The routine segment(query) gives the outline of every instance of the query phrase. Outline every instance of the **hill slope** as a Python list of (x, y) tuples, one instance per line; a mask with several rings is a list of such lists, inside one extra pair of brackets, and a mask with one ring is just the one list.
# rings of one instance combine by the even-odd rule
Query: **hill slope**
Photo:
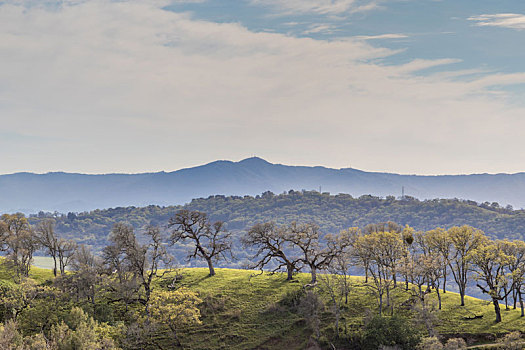
[(319, 188), (332, 193), (348, 193), (354, 196), (370, 194), (376, 196), (399, 195), (403, 186), (407, 194), (421, 199), (440, 198), (461, 198), (484, 202), (498, 202), (504, 205), (510, 204), (516, 207), (525, 207), (525, 173), (491, 175), (487, 174), (434, 176), (400, 175), (396, 174), (367, 172), (354, 169), (333, 169), (321, 167), (290, 166), (270, 163), (262, 159), (253, 157), (239, 162), (217, 161), (201, 166), (170, 172), (135, 174), (119, 174), (91, 175), (64, 173), (53, 173), (43, 174), (21, 173), (0, 176), (0, 212), (22, 211), (26, 213), (44, 211), (74, 212), (120, 206), (170, 205), (186, 203), (195, 198), (218, 194), (229, 195), (255, 195), (269, 190), (276, 193), (291, 190), (310, 190)]
[[(282, 274), (268, 274), (253, 276), (253, 271), (226, 269), (218, 269), (216, 277), (208, 278), (206, 269), (184, 269), (177, 287), (185, 287), (197, 293), (203, 302), (200, 306), (202, 324), (184, 329), (179, 334), (181, 343), (189, 349), (304, 349), (309, 341), (312, 332), (303, 315), (293, 304), (303, 296), (303, 285), (309, 281), (309, 276), (305, 274), (298, 274), (293, 282), (287, 282)], [(434, 327), (443, 338), (461, 336), (472, 343), (493, 341), (499, 336), (514, 330), (522, 330), (525, 326), (525, 319), (519, 317), (519, 310), (503, 311), (503, 322), (495, 325), (492, 305), (486, 301), (467, 297), (465, 307), (459, 307), (459, 296), (451, 291), (443, 295), (443, 310), (432, 312), (435, 317)], [(374, 313), (377, 308), (377, 301), (360, 277), (351, 277), (348, 303), (342, 305), (342, 316), (340, 324), (341, 337), (338, 341), (334, 336), (334, 316), (329, 298), (321, 282), (315, 292), (321, 296), (322, 306), (319, 314), (321, 335), (320, 344), (323, 348), (331, 348), (330, 343), (335, 343), (338, 349), (356, 349), (350, 343), (354, 337), (362, 332), (368, 313)], [(394, 294), (397, 315), (410, 318), (414, 315), (406, 306), (405, 302), (411, 298), (411, 293), (396, 287)], [(31, 274), (38, 284), (49, 285), (52, 278), (51, 271), (34, 268)], [(161, 331), (154, 336), (158, 344), (171, 348), (170, 333)], [(111, 308), (106, 308), (104, 316), (111, 325), (118, 325), (120, 320), (111, 318)], [(156, 289), (165, 289), (171, 279), (167, 278), (155, 282)], [(31, 313), (29, 309), (19, 315), (22, 326)], [(9, 281), (5, 272), (0, 268), (0, 284)], [(421, 331), (424, 336), (425, 330), (415, 323), (412, 327), (413, 332)], [(431, 302), (437, 298), (434, 292), (426, 297)], [(92, 305), (80, 303), (87, 311)], [(483, 318), (470, 319), (474, 314)], [(66, 307), (73, 307), (76, 303), (72, 303)], [(35, 330), (28, 330), (29, 335)]]

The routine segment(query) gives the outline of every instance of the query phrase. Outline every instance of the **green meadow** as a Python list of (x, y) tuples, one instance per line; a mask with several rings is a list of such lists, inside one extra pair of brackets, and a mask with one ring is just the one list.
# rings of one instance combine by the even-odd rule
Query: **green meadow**
[[(183, 277), (174, 282), (173, 273), (156, 280), (154, 286), (157, 290), (184, 287), (197, 293), (202, 302), (199, 306), (202, 324), (185, 328), (179, 334), (181, 342), (186, 349), (303, 349), (308, 347), (312, 332), (304, 318), (293, 306), (305, 289), (305, 285), (310, 282), (310, 275), (305, 273), (297, 274), (292, 281), (287, 281), (284, 274), (261, 273), (256, 271), (218, 268), (216, 276), (209, 277), (207, 268), (186, 268), (177, 272)], [(525, 318), (521, 318), (519, 310), (506, 310), (503, 304), (503, 322), (494, 323), (494, 313), (492, 304), (485, 300), (467, 297), (465, 306), (460, 308), (459, 295), (452, 292), (442, 294), (442, 310), (437, 310), (436, 292), (432, 292), (426, 297), (428, 309), (433, 309), (434, 326), (438, 334), (444, 338), (460, 336), (468, 340), (472, 344), (492, 343), (500, 336), (511, 331), (525, 329)], [(377, 313), (377, 299), (365, 284), (362, 277), (350, 277), (350, 291), (347, 304), (342, 303), (340, 325), (341, 347), (345, 338), (361, 332), (368, 316)], [(323, 348), (333, 342), (335, 335), (333, 307), (320, 281), (318, 291), (324, 304), (319, 315), (321, 335), (319, 343)], [(406, 291), (400, 282), (393, 292), (394, 314), (413, 318), (414, 311), (405, 305), (413, 296), (413, 290)], [(51, 284), (53, 277), (51, 270), (33, 266), (29, 276), (39, 284)], [(160, 331), (155, 334), (156, 341), (169, 349), (171, 342), (169, 332)], [(11, 275), (3, 268), (0, 273), (3, 283), (10, 283)], [(420, 332), (425, 336), (425, 328), (414, 322), (414, 332)], [(483, 316), (473, 319), (468, 319), (474, 316)], [(390, 317), (387, 310), (385, 317)]]

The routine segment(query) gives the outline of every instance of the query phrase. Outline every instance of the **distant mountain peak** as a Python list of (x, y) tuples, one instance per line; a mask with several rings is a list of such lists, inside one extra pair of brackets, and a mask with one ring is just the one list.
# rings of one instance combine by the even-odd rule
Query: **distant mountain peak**
[(259, 157), (254, 156), (242, 160), (237, 163), (242, 164), (260, 164), (268, 165), (273, 164)]

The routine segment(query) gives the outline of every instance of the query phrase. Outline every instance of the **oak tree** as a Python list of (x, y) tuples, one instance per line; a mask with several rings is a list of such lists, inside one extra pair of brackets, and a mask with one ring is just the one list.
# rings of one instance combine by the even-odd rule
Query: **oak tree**
[(188, 260), (199, 258), (203, 259), (207, 262), (210, 276), (215, 276), (214, 261), (225, 258), (228, 253), (231, 257), (231, 232), (226, 231), (223, 221), (210, 222), (207, 214), (199, 211), (179, 210), (169, 221), (168, 227), (173, 229), (171, 236), (171, 245), (175, 244), (181, 241), (192, 241), (193, 247), (188, 255)]
[(278, 271), (283, 268), (286, 268), (287, 274), (287, 280), (292, 280), (294, 272), (299, 271), (301, 260), (294, 248), (289, 243), (288, 232), (285, 227), (278, 227), (271, 221), (266, 223), (260, 223), (256, 224), (249, 229), (246, 235), (242, 237), (241, 241), (244, 247), (255, 247), (257, 250), (251, 260), (255, 262), (248, 267), (262, 270), (274, 260), (278, 262), (271, 272)]

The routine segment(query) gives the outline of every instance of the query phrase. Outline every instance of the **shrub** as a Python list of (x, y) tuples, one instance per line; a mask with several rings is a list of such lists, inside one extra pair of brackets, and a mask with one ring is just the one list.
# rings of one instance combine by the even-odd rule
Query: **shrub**
[(460, 338), (450, 338), (446, 343), (444, 347), (444, 350), (455, 350), (466, 349), (467, 347), (467, 345), (464, 339)]
[(375, 350), (381, 347), (390, 346), (398, 346), (400, 349), (409, 350), (415, 349), (419, 343), (421, 338), (419, 331), (415, 330), (409, 319), (397, 316), (387, 317), (375, 316), (364, 326), (362, 341), (362, 348), (365, 349)]
[(313, 331), (317, 340), (320, 336), (320, 319), (319, 314), (324, 309), (324, 305), (322, 301), (318, 295), (312, 291), (308, 291), (300, 300), (298, 307), (298, 311), (300, 315), (302, 315), (312, 331)]
[(501, 349), (510, 350), (520, 350), (524, 347), (521, 341), (521, 334), (518, 330), (513, 332), (509, 333), (503, 337), (500, 341), (502, 344)]
[(437, 337), (425, 337), (427, 338), (423, 338), (417, 348), (419, 350), (440, 350), (444, 349), (442, 344)]
[(301, 289), (291, 290), (293, 291), (288, 291), (279, 302), (280, 305), (291, 308), (297, 308), (300, 303), (302, 298), (304, 297), (306, 293), (304, 289), (300, 288)]

